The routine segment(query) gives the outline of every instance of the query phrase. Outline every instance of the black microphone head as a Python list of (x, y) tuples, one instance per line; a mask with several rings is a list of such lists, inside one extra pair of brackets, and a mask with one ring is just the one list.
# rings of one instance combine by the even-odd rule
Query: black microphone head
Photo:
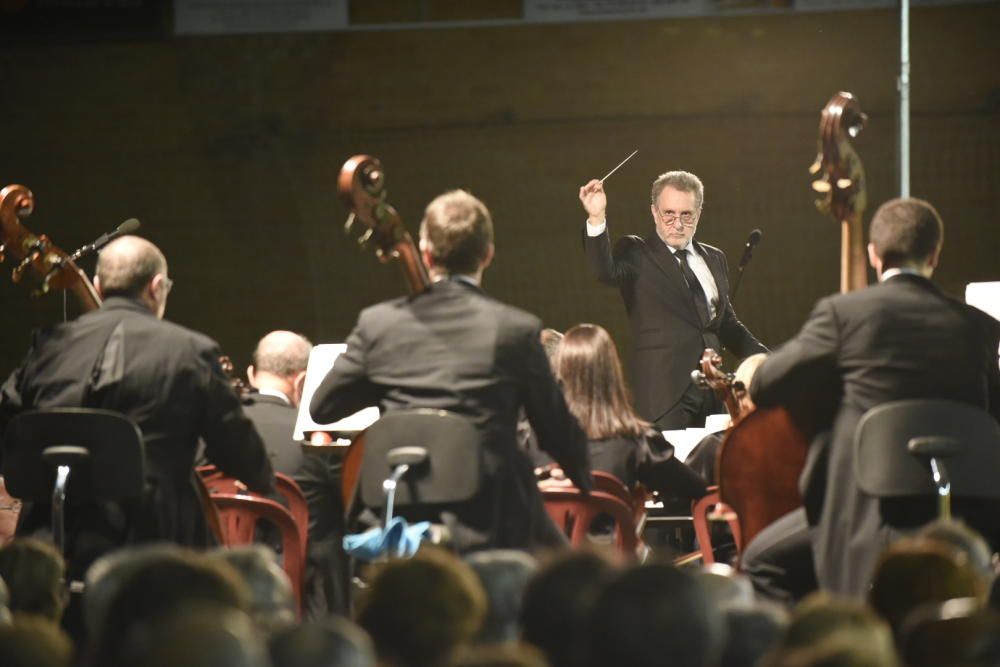
[(757, 245), (761, 241), (762, 237), (762, 233), (760, 229), (754, 228), (749, 236), (747, 243), (750, 247)]
[(141, 225), (140, 221), (135, 218), (130, 218), (119, 225), (115, 231), (118, 234), (129, 234), (138, 229)]

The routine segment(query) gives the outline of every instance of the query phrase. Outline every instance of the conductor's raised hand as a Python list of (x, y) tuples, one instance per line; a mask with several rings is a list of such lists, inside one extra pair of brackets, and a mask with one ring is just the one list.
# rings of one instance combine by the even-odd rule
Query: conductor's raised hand
[(600, 180), (594, 179), (580, 188), (579, 197), (582, 204), (588, 215), (588, 224), (595, 225), (601, 225), (605, 220), (605, 215), (607, 204), (607, 198), (603, 188), (603, 184)]

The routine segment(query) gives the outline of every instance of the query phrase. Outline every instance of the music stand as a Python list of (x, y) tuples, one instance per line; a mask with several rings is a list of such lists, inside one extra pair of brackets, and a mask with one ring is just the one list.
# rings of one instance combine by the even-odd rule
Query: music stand
[(145, 461), (142, 435), (137, 425), (122, 414), (107, 410), (80, 408), (55, 408), (21, 413), (8, 424), (5, 438), (6, 448), (2, 463), (2, 472), (11, 496), (24, 501), (51, 502), (53, 540), (62, 554), (65, 548), (64, 502), (116, 501), (141, 498), (145, 490)]

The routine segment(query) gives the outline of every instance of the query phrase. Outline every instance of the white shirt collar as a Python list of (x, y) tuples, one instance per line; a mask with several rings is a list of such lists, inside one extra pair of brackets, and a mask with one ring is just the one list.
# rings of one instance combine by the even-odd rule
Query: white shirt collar
[(886, 270), (882, 274), (880, 280), (881, 283), (899, 275), (913, 275), (923, 277), (923, 274), (919, 271), (915, 269), (907, 267), (897, 267)]
[(275, 397), (280, 399), (286, 403), (286, 404), (291, 405), (289, 397), (282, 392), (274, 389), (266, 388), (262, 388), (257, 390), (260, 395)]

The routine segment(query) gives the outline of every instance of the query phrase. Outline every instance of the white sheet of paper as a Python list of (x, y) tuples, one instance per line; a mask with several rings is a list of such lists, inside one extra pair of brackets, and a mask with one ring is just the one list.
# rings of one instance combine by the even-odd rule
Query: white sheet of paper
[(986, 282), (970, 283), (966, 286), (965, 299), (968, 304), (978, 308), (988, 313), (996, 319), (1000, 320), (1000, 281)]
[(364, 408), (358, 412), (332, 424), (317, 424), (312, 418), (309, 412), (309, 406), (313, 396), (322, 381), (332, 368), (337, 357), (346, 350), (346, 344), (316, 344), (312, 349), (307, 368), (302, 399), (297, 416), (293, 438), (297, 440), (303, 440), (307, 431), (361, 432), (377, 420), (381, 416), (377, 407)]
[(729, 414), (723, 415), (709, 415), (706, 420), (706, 428), (692, 428), (662, 431), (664, 438), (674, 446), (674, 456), (681, 461), (685, 461), (692, 451), (706, 435), (722, 431), (729, 427), (730, 421)]

